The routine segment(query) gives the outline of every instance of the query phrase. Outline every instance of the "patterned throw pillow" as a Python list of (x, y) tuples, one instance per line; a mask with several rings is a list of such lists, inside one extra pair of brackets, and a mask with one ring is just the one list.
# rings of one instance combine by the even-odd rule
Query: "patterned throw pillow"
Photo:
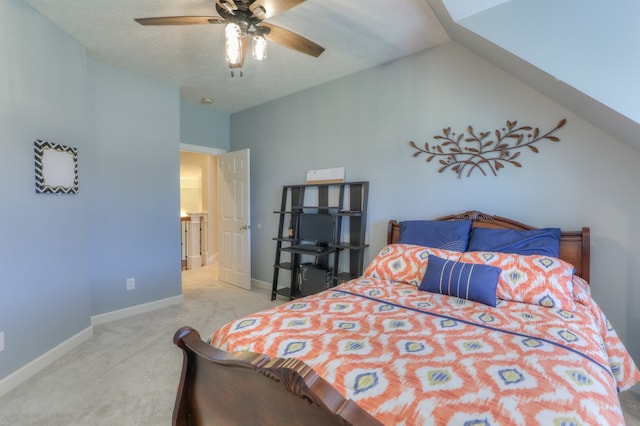
[(462, 253), (407, 244), (392, 244), (384, 247), (370, 263), (364, 271), (363, 276), (383, 279), (410, 284), (417, 287), (422, 281), (428, 262), (429, 255), (433, 255), (447, 259), (457, 260)]
[(420, 290), (443, 294), (474, 301), (494, 307), (496, 306), (496, 288), (501, 269), (496, 267), (479, 264), (458, 262), (444, 259), (431, 255), (429, 261), (424, 278), (419, 287)]
[(528, 256), (494, 252), (466, 252), (460, 258), (460, 262), (474, 263), (495, 266), (502, 270), (498, 282), (496, 293), (497, 297), (504, 300), (521, 302), (571, 311), (575, 311), (574, 288), (573, 278), (575, 270), (574, 266), (560, 259), (548, 256), (538, 255)]

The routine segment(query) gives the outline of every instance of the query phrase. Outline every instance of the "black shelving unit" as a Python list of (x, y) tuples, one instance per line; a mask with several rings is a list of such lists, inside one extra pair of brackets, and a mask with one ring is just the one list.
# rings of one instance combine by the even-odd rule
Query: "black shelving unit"
[[(363, 273), (365, 249), (369, 246), (366, 242), (366, 228), (369, 182), (354, 182), (328, 183), (289, 185), (283, 187), (280, 210), (273, 212), (279, 215), (277, 236), (273, 238), (276, 242), (276, 250), (272, 288), (271, 301), (279, 295), (293, 299), (334, 286), (359, 276)], [(316, 215), (331, 216), (333, 225), (325, 233), (331, 232), (316, 247), (300, 248), (299, 245), (304, 241), (300, 226), (304, 215)], [(301, 285), (307, 272), (312, 272), (314, 282), (301, 289)], [(280, 285), (281, 273), (290, 273), (288, 286)]]

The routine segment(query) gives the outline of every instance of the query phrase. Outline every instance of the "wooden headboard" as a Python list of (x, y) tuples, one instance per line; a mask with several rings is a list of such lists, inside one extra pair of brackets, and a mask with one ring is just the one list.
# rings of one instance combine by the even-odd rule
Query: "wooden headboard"
[[(583, 226), (581, 231), (562, 231), (560, 245), (560, 258), (565, 261), (575, 266), (577, 275), (589, 282), (590, 258), (590, 229)], [(459, 214), (444, 216), (433, 220), (472, 220), (472, 227), (481, 227), (499, 229), (532, 230), (539, 229), (507, 218), (487, 214), (477, 211), (469, 211)], [(390, 244), (397, 242), (399, 238), (399, 224), (395, 219), (388, 222), (387, 237), (387, 243)]]

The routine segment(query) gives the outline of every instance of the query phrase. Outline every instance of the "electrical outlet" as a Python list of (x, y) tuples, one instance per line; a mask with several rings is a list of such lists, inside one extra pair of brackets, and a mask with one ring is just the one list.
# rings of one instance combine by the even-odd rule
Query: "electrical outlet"
[(128, 291), (136, 289), (135, 288), (135, 278), (127, 278), (126, 283), (126, 288)]
[(0, 352), (4, 351), (4, 331), (3, 331), (1, 332), (0, 333)]

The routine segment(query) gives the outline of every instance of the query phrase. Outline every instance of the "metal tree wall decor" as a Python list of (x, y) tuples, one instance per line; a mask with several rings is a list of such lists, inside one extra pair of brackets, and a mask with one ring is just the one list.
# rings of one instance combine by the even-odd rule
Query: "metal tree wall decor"
[(562, 119), (553, 129), (543, 134), (536, 128), (529, 126), (518, 126), (517, 121), (507, 121), (506, 126), (501, 129), (496, 129), (494, 133), (495, 139), (489, 137), (492, 133), (488, 131), (476, 133), (471, 125), (467, 129), (469, 136), (465, 138), (464, 133), (457, 134), (451, 131), (450, 127), (443, 129), (442, 134), (433, 137), (437, 140), (444, 140), (439, 144), (430, 145), (426, 142), (423, 148), (417, 146), (413, 141), (409, 142), (410, 146), (417, 151), (412, 156), (417, 157), (423, 154), (427, 155), (426, 162), (431, 162), (434, 158), (439, 157), (440, 173), (448, 169), (456, 173), (459, 179), (465, 171), (467, 177), (476, 169), (486, 176), (485, 168), (491, 171), (495, 177), (498, 171), (508, 164), (518, 167), (522, 167), (521, 163), (516, 160), (520, 155), (522, 149), (527, 148), (535, 153), (539, 152), (535, 144), (544, 139), (559, 143), (559, 138), (553, 134), (566, 124), (566, 119)]

